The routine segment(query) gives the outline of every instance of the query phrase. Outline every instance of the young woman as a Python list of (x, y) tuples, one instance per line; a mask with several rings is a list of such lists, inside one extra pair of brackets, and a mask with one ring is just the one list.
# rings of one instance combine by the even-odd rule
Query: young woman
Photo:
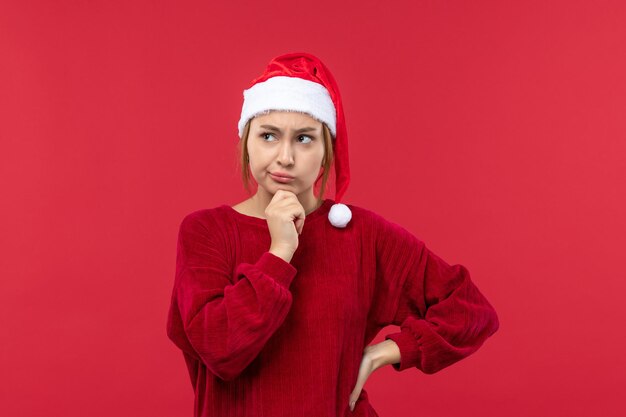
[[(329, 70), (317, 57), (307, 53), (289, 53), (272, 59), (264, 72), (245, 92), (239, 131), (243, 179), (247, 189), (250, 174), (258, 185), (255, 195), (240, 203), (193, 211), (184, 217), (179, 228), (175, 278), (167, 324), (167, 336), (182, 350), (195, 394), (194, 416), (305, 416), (309, 417), (378, 416), (363, 388), (372, 371), (389, 364), (397, 371), (413, 368), (430, 375), (474, 353), (499, 327), (498, 315), (470, 278), (468, 270), (463, 265), (449, 265), (404, 228), (367, 209), (339, 202), (349, 182), (347, 135), (339, 90)], [(335, 200), (322, 197), (331, 167), (335, 170), (336, 185)], [(369, 345), (379, 331), (391, 324), (401, 326), (398, 332), (387, 334), (383, 342)], [(322, 179), (317, 198), (313, 191)]]

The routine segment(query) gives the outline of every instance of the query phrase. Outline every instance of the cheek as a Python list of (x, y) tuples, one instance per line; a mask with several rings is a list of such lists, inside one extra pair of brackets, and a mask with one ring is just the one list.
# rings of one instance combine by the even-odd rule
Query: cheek
[(320, 158), (313, 158), (307, 163), (306, 172), (308, 173), (307, 176), (314, 178), (316, 178), (319, 174), (319, 173), (322, 168), (322, 159)]
[(251, 168), (255, 169), (256, 168), (262, 168), (262, 166), (266, 161), (268, 159), (267, 154), (262, 148), (251, 144), (249, 144), (248, 149), (248, 160), (250, 164)]

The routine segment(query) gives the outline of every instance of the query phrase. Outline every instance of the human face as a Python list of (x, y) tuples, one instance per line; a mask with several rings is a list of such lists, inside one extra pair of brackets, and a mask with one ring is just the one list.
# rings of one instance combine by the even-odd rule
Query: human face
[[(279, 189), (291, 191), (303, 201), (311, 201), (313, 197), (313, 186), (320, 173), (324, 152), (323, 124), (305, 113), (286, 111), (272, 111), (266, 114), (259, 115), (252, 119), (247, 144), (251, 172), (259, 186), (258, 192), (263, 192), (271, 198)], [(281, 180), (270, 173), (281, 173), (294, 177), (289, 180)]]

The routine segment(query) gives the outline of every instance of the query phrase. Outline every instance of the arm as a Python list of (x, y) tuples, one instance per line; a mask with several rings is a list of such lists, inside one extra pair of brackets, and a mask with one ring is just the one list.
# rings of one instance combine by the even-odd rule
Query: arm
[(495, 310), (471, 280), (468, 270), (462, 265), (450, 265), (428, 249), (425, 244), (401, 226), (377, 216), (376, 242), (377, 280), (377, 296), (383, 298), (375, 302), (373, 316), (377, 326), (392, 324), (400, 326), (400, 332), (385, 335), (385, 339), (395, 342), (400, 352), (400, 361), (391, 365), (397, 371), (414, 367), (427, 374), (432, 374), (468, 356), (479, 348), (487, 338), (497, 331), (499, 323)]
[(205, 364), (212, 373), (224, 380), (231, 380), (238, 376), (256, 357), (267, 341), (283, 322), (291, 306), (292, 296), (288, 288), (297, 271), (294, 266), (269, 251), (263, 253), (255, 263), (241, 263), (237, 265), (234, 278), (224, 254), (225, 248), (212, 225), (208, 227), (189, 214), (181, 223), (178, 236), (175, 285), (172, 294), (167, 326), (168, 337), (182, 350)]

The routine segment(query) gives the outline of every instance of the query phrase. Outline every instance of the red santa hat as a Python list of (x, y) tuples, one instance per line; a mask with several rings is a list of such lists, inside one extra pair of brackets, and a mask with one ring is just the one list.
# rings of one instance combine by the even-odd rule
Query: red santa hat
[(295, 52), (277, 56), (270, 61), (262, 75), (252, 81), (250, 87), (243, 92), (244, 101), (238, 127), (239, 138), (242, 138), (244, 127), (249, 120), (262, 113), (272, 110), (298, 111), (306, 113), (328, 126), (333, 140), (335, 177), (336, 177), (335, 196), (335, 204), (331, 207), (328, 218), (332, 225), (339, 228), (344, 228), (352, 218), (352, 213), (348, 206), (340, 202), (347, 189), (350, 177), (346, 126), (340, 93), (334, 77), (320, 59), (309, 53)]

